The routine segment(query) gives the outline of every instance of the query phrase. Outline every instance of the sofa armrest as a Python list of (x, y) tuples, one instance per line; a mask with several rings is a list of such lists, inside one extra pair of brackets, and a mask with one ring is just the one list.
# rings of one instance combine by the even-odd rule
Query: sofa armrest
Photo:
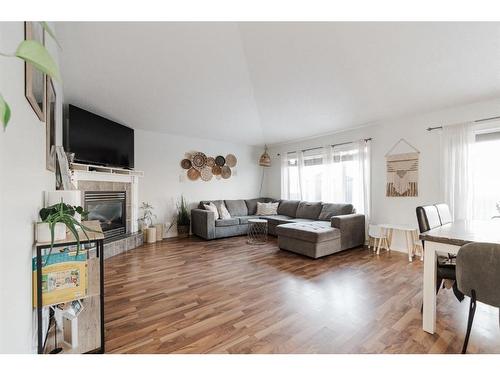
[(365, 216), (361, 214), (350, 214), (344, 215), (335, 216), (331, 218), (331, 226), (340, 230), (341, 236), (341, 249), (343, 250), (355, 247), (364, 245), (365, 241)]
[(193, 235), (194, 234), (207, 240), (215, 238), (215, 217), (214, 212), (206, 210), (198, 209), (191, 209), (191, 223)]

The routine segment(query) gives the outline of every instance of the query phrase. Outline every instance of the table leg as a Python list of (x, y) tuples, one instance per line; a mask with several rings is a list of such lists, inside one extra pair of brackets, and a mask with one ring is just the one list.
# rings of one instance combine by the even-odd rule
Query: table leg
[(426, 240), (424, 263), (423, 288), (423, 329), (427, 332), (432, 334), (435, 332), (436, 320), (436, 281), (437, 265), (436, 261), (437, 259), (435, 243)]
[(391, 249), (393, 234), (393, 229), (391, 228), (389, 228), (387, 232), (387, 246), (388, 246), (387, 250), (390, 251)]
[(409, 262), (412, 262), (413, 249), (412, 238), (412, 233), (409, 231), (405, 231), (405, 235), (407, 244), (408, 256)]

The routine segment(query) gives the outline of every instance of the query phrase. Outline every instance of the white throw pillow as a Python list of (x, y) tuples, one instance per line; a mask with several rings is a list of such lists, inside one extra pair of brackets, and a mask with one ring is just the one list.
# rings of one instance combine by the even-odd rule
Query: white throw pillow
[(262, 216), (263, 215), (277, 215), (277, 210), (279, 203), (280, 202), (272, 203), (265, 203), (257, 202), (257, 210), (256, 215)]
[(220, 219), (226, 220), (224, 219), (230, 219), (231, 217), (231, 216), (224, 203), (222, 203), (219, 208), (219, 215)]
[(216, 206), (212, 203), (214, 202), (210, 202), (207, 206), (207, 204), (202, 205), (206, 208), (204, 209), (214, 212), (215, 218), (215, 220), (219, 219), (219, 213)]

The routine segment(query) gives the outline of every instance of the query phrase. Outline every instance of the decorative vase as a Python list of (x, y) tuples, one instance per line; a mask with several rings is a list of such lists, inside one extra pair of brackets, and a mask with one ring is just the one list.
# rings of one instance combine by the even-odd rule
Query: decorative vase
[(163, 239), (163, 224), (155, 224), (154, 226), (156, 229), (156, 241), (162, 241)]
[(186, 224), (188, 225), (177, 225), (177, 229), (178, 237), (180, 238), (184, 238), (189, 236), (190, 230), (190, 224)]
[(149, 227), (145, 229), (145, 239), (147, 243), (155, 243), (156, 241), (156, 228), (154, 227)]
[[(36, 242), (46, 242), (51, 243), (51, 232), (48, 223), (40, 222), (36, 224)], [(66, 225), (63, 223), (56, 223), (54, 230), (54, 241), (60, 241), (66, 239)]]

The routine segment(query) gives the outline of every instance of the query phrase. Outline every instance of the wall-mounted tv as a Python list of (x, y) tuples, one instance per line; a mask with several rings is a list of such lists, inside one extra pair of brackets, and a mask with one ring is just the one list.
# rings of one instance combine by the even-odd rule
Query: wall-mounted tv
[(75, 153), (75, 162), (107, 166), (127, 168), (131, 169), (134, 168), (134, 130), (130, 128), (80, 108), (73, 105), (69, 105), (68, 120), (64, 133), (64, 145), (65, 151)]

